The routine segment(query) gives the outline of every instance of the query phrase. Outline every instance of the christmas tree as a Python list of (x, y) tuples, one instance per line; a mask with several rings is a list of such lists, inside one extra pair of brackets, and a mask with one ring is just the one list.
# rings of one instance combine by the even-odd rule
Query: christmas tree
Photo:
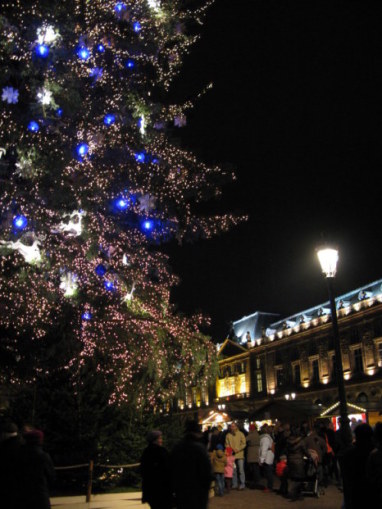
[(52, 369), (70, 377), (74, 392), (81, 390), (81, 373), (91, 370), (107, 387), (109, 404), (127, 404), (138, 409), (159, 408), (181, 394), (181, 389), (195, 383), (208, 384), (215, 351), (209, 339), (200, 332), (202, 316), (185, 317), (175, 312), (170, 302), (171, 287), (178, 283), (160, 246), (169, 239), (185, 240), (198, 236), (207, 237), (226, 230), (240, 219), (230, 215), (199, 218), (193, 211), (199, 202), (220, 194), (220, 183), (225, 176), (218, 167), (207, 167), (186, 151), (172, 144), (167, 131), (184, 125), (191, 102), (176, 106), (163, 101), (184, 55), (198, 36), (187, 30), (202, 21), (207, 5), (197, 8), (180, 0), (132, 0), (124, 3), (111, 0), (31, 1), (1, 1), (1, 71), (0, 206), (0, 307), (1, 347), (4, 357), (1, 383), (15, 388), (50, 376)]

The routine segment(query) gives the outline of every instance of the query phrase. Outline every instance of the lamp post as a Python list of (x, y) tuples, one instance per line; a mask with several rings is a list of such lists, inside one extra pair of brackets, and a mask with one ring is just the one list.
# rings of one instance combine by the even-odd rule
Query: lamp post
[(343, 433), (343, 437), (346, 442), (351, 442), (351, 434), (347, 409), (346, 395), (344, 382), (342, 360), (341, 350), (338, 326), (336, 305), (335, 302), (333, 288), (333, 280), (336, 274), (338, 258), (338, 250), (331, 248), (318, 249), (317, 254), (323, 274), (325, 275), (328, 291), (331, 313), (336, 363), (336, 372), (339, 397), (339, 404), (341, 420), (341, 428)]

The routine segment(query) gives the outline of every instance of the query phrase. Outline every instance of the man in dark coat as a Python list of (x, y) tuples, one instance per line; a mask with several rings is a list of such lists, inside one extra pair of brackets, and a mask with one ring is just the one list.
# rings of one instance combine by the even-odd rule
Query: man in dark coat
[(174, 448), (171, 455), (171, 460), (172, 478), (176, 504), (177, 509), (206, 509), (208, 504), (208, 499), (210, 486), (213, 479), (211, 464), (206, 448), (201, 442), (202, 436), (199, 425), (194, 421), (188, 421), (186, 424), (185, 436)]
[(18, 462), (18, 481), (21, 507), (31, 509), (51, 509), (49, 495), (49, 487), (53, 482), (55, 478), (54, 466), (49, 454), (44, 451), (42, 447), (43, 441), (43, 433), (39, 430), (31, 430), (24, 434), (24, 439), (25, 443), (21, 446)]
[(21, 443), (17, 426), (11, 422), (7, 422), (2, 426), (0, 448), (0, 489), (1, 503), (5, 509), (16, 509), (18, 505), (17, 497), (18, 493), (17, 486), (17, 479), (18, 459)]
[(169, 509), (173, 506), (171, 502), (172, 498), (169, 456), (168, 452), (163, 446), (163, 440), (161, 431), (155, 430), (149, 433), (147, 437), (148, 445), (143, 452), (141, 460), (142, 490), (142, 503), (148, 503), (152, 509)]

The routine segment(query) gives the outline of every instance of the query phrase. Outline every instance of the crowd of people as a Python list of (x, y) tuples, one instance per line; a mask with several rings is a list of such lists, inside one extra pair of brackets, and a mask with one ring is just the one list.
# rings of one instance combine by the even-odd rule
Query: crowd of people
[[(225, 496), (232, 490), (259, 489), (266, 493), (276, 493), (293, 501), (302, 499), (306, 485), (314, 479), (313, 485), (322, 489), (330, 484), (335, 484), (343, 493), (343, 509), (358, 509), (369, 504), (373, 507), (382, 507), (382, 422), (376, 424), (374, 428), (365, 423), (357, 423), (349, 440), (344, 439), (344, 429), (334, 430), (330, 420), (319, 420), (311, 429), (305, 421), (297, 426), (279, 422), (274, 426), (264, 425), (258, 430), (255, 424), (250, 424), (248, 432), (237, 423), (231, 423), (226, 430), (216, 426), (202, 433), (195, 422), (188, 423), (184, 439), (170, 453), (163, 447), (161, 434), (158, 430), (148, 436), (149, 444), (142, 457), (141, 470), (143, 482), (142, 501), (148, 503), (152, 509), (167, 509), (174, 507), (180, 509), (207, 508), (209, 490), (213, 485), (216, 496)], [(275, 477), (280, 480), (274, 490)]]

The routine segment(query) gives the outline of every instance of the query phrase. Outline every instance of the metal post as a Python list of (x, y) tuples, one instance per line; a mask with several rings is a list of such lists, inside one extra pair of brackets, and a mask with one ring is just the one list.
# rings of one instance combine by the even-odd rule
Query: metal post
[(86, 498), (86, 502), (89, 503), (91, 500), (92, 489), (93, 477), (94, 461), (92, 460), (90, 460), (89, 465), (88, 478), (88, 482)]
[(341, 422), (341, 428), (343, 432), (343, 437), (346, 442), (351, 443), (351, 434), (347, 409), (346, 395), (344, 381), (341, 349), (338, 325), (337, 314), (333, 290), (333, 277), (326, 277), (331, 311), (332, 324), (334, 339), (334, 345), (336, 361), (336, 371), (340, 410)]

